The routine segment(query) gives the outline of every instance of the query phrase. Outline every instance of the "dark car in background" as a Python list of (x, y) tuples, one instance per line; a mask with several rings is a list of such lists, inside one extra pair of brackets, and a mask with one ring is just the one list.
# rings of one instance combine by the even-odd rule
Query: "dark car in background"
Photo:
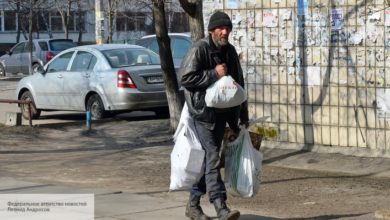
[[(187, 53), (192, 44), (191, 37), (190, 33), (170, 33), (168, 34), (171, 40), (171, 47), (174, 64), (176, 68), (180, 67), (182, 60)], [(135, 44), (145, 47), (159, 54), (159, 49), (156, 37), (156, 35), (147, 35), (136, 41)]]
[[(28, 40), (17, 44), (8, 51), (4, 55), (0, 57), (0, 76), (6, 76), (10, 74), (19, 74), (17, 73), (28, 74), (29, 72), (29, 44)], [(38, 66), (43, 66), (61, 51), (77, 46), (71, 39), (33, 39), (32, 69), (34, 69)]]

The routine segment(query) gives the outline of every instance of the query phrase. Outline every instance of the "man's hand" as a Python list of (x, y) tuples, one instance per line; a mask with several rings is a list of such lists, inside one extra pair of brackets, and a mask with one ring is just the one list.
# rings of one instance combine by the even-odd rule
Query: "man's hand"
[(244, 125), (246, 129), (247, 128), (249, 127), (249, 121), (244, 122), (240, 121), (240, 125)]
[(217, 74), (218, 78), (220, 78), (226, 75), (227, 71), (227, 66), (224, 62), (223, 64), (217, 64), (215, 68), (215, 70)]

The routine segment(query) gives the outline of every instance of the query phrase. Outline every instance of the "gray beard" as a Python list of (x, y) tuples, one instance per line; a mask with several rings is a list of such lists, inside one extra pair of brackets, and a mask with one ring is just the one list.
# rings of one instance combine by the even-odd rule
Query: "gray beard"
[(218, 48), (224, 46), (226, 46), (228, 44), (228, 40), (222, 39), (218, 40), (217, 40), (214, 42)]

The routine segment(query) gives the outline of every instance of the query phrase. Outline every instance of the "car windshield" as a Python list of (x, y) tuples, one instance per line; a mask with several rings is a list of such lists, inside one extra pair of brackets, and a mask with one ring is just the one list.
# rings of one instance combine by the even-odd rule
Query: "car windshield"
[(74, 42), (71, 40), (53, 40), (49, 42), (51, 50), (56, 51), (61, 51), (66, 49), (71, 48), (76, 46)]
[(109, 62), (111, 66), (111, 67), (116, 68), (129, 66), (142, 65), (160, 65), (160, 60), (158, 55), (150, 51), (145, 49), (133, 48), (117, 48), (119, 49), (114, 49), (102, 51), (102, 52)]

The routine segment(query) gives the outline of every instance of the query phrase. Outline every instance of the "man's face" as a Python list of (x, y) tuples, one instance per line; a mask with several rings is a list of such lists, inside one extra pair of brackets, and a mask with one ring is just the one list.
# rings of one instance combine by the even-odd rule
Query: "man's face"
[(212, 38), (216, 46), (224, 46), (228, 44), (228, 41), (229, 35), (231, 31), (230, 27), (226, 26), (221, 26), (216, 28), (211, 32)]

